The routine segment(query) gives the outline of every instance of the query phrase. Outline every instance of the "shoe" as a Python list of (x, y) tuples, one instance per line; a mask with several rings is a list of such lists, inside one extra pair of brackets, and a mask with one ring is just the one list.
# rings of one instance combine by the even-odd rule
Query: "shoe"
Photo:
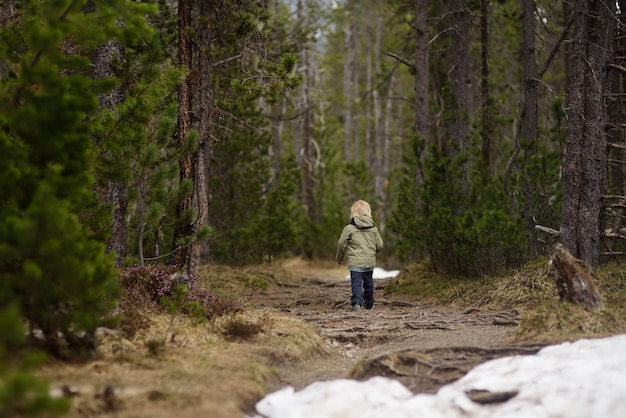
[(352, 305), (352, 307), (351, 311), (358, 311), (360, 309), (361, 305), (357, 303), (357, 304)]

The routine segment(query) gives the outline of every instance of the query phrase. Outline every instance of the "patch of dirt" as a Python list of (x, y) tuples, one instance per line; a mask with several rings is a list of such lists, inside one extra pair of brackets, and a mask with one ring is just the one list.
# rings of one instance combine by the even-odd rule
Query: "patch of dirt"
[(462, 309), (437, 306), (386, 296), (384, 289), (390, 279), (375, 280), (375, 309), (351, 312), (349, 303), (351, 292), (348, 272), (345, 267), (330, 264), (322, 265), (292, 259), (284, 266), (300, 279), (294, 283), (281, 285), (255, 295), (252, 302), (261, 306), (275, 309), (314, 325), (329, 349), (330, 355), (298, 364), (287, 364), (279, 369), (279, 380), (271, 389), (276, 389), (288, 385), (300, 390), (312, 382), (342, 378), (364, 379), (377, 375), (395, 378), (416, 393), (432, 393), (442, 386), (459, 378), (476, 365), (487, 360), (506, 355), (535, 353), (539, 347), (510, 346), (510, 342), (520, 318), (517, 311), (494, 311), (468, 307)]

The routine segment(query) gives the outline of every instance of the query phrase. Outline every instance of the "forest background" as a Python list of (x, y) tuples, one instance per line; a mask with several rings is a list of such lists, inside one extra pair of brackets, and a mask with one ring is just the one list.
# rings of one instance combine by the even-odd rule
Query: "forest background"
[[(0, 0), (0, 180), (0, 302), (7, 331), (21, 319), (46, 336), (46, 349), (59, 356), (66, 347), (85, 345), (84, 332), (91, 335), (118, 299), (120, 273), (134, 266), (163, 265), (183, 267), (191, 278), (202, 263), (246, 265), (294, 254), (309, 258), (333, 258), (338, 234), (348, 220), (349, 207), (355, 199), (369, 200), (386, 243), (385, 262), (395, 265), (427, 257), (440, 273), (466, 277), (489, 277), (544, 253), (557, 238), (591, 268), (622, 253), (623, 176), (624, 82), (623, 2), (498, 0), (400, 1), (351, 0), (237, 1), (158, 0), (18, 1)], [(1, 357), (19, 345), (20, 332), (5, 333)], [(206, 303), (211, 295), (194, 295)]]

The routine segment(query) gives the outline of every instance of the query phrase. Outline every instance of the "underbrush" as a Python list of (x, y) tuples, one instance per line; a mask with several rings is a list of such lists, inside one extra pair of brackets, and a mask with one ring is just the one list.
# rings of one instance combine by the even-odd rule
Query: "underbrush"
[[(248, 302), (250, 297), (272, 285), (292, 280), (290, 274), (276, 266), (233, 268), (221, 266), (204, 266), (197, 278), (181, 278), (176, 271), (158, 267), (134, 269), (121, 276), (124, 297), (117, 309), (122, 318), (121, 329), (100, 329), (95, 356), (85, 362), (49, 362), (37, 372), (52, 383), (54, 390), (59, 391), (69, 387), (73, 390), (71, 411), (74, 416), (99, 416), (112, 413), (121, 418), (140, 416), (163, 418), (176, 415), (191, 416), (189, 411), (210, 411), (209, 415), (216, 418), (241, 416), (243, 410), (252, 410), (256, 401), (277, 383), (276, 366), (287, 363), (296, 364), (327, 353), (325, 342), (309, 324), (270, 309), (263, 309)], [(102, 391), (107, 388), (114, 388), (116, 397), (113, 405), (106, 403)]]
[(187, 316), (200, 321), (207, 320), (214, 323), (216, 319), (226, 317), (221, 323), (221, 331), (226, 337), (238, 339), (250, 339), (265, 329), (267, 324), (262, 321), (250, 321), (243, 314), (247, 301), (255, 292), (267, 290), (269, 285), (276, 285), (292, 279), (288, 272), (278, 267), (267, 265), (234, 268), (226, 266), (203, 266), (198, 276), (190, 276), (182, 272), (175, 266), (149, 265), (136, 266), (121, 270), (119, 282), (123, 290), (123, 294), (117, 310), (121, 314), (120, 329), (128, 337), (133, 337), (137, 331), (148, 326), (151, 316), (166, 313), (170, 315), (173, 321), (177, 316)]
[(604, 309), (591, 311), (570, 303), (561, 303), (557, 294), (556, 281), (557, 273), (555, 268), (549, 264), (547, 257), (541, 257), (531, 262), (503, 277), (472, 279), (444, 276), (433, 272), (428, 263), (424, 262), (410, 266), (401, 272), (399, 276), (387, 285), (385, 292), (391, 295), (405, 295), (431, 303), (464, 307), (482, 307), (487, 309), (516, 310), (521, 313), (521, 321), (515, 335), (516, 340), (526, 342), (554, 343), (586, 337), (601, 337), (626, 332), (626, 309), (623, 305), (626, 298), (626, 270), (618, 263), (609, 263), (600, 267), (593, 275), (605, 305)]

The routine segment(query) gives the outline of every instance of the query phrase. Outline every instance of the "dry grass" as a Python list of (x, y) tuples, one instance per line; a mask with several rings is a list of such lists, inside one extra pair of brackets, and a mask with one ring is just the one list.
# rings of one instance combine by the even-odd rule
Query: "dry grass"
[(530, 311), (524, 316), (515, 336), (514, 341), (533, 342), (551, 344), (566, 341), (571, 341), (582, 338), (592, 338), (603, 337), (626, 332), (626, 310), (622, 307), (608, 307), (602, 310), (591, 311), (584, 309), (579, 306), (570, 304), (561, 304), (556, 301), (549, 301)]
[(273, 311), (245, 306), (246, 297), (253, 289), (246, 288), (244, 282), (252, 277), (276, 283), (291, 279), (290, 275), (279, 268), (264, 266), (258, 269), (205, 268), (202, 274), (202, 283), (208, 287), (218, 289), (233, 303), (239, 303), (242, 309), (209, 322), (202, 322), (183, 316), (172, 317), (152, 311), (142, 318), (146, 324), (130, 336), (119, 331), (107, 331), (100, 338), (96, 358), (85, 363), (73, 364), (51, 361), (38, 372), (47, 379), (56, 391), (73, 393), (72, 417), (114, 416), (118, 418), (143, 417), (165, 418), (175, 416), (179, 418), (205, 416), (220, 418), (242, 417), (242, 411), (252, 411), (254, 404), (277, 381), (275, 367), (287, 361), (297, 363), (326, 353), (324, 341), (308, 324), (287, 317)]
[(481, 280), (471, 280), (446, 277), (433, 273), (426, 263), (411, 266), (403, 271), (397, 279), (387, 287), (387, 291), (396, 294), (409, 294), (418, 299), (441, 305), (479, 306), (495, 310), (518, 310), (522, 318), (514, 338), (514, 342), (523, 343), (555, 343), (587, 337), (601, 337), (626, 332), (626, 310), (623, 306), (623, 302), (626, 298), (626, 270), (618, 263), (606, 264), (593, 274), (605, 304), (605, 310), (590, 311), (574, 305), (560, 303), (556, 287), (556, 269), (548, 263), (548, 258), (540, 258), (531, 262), (507, 276)]

